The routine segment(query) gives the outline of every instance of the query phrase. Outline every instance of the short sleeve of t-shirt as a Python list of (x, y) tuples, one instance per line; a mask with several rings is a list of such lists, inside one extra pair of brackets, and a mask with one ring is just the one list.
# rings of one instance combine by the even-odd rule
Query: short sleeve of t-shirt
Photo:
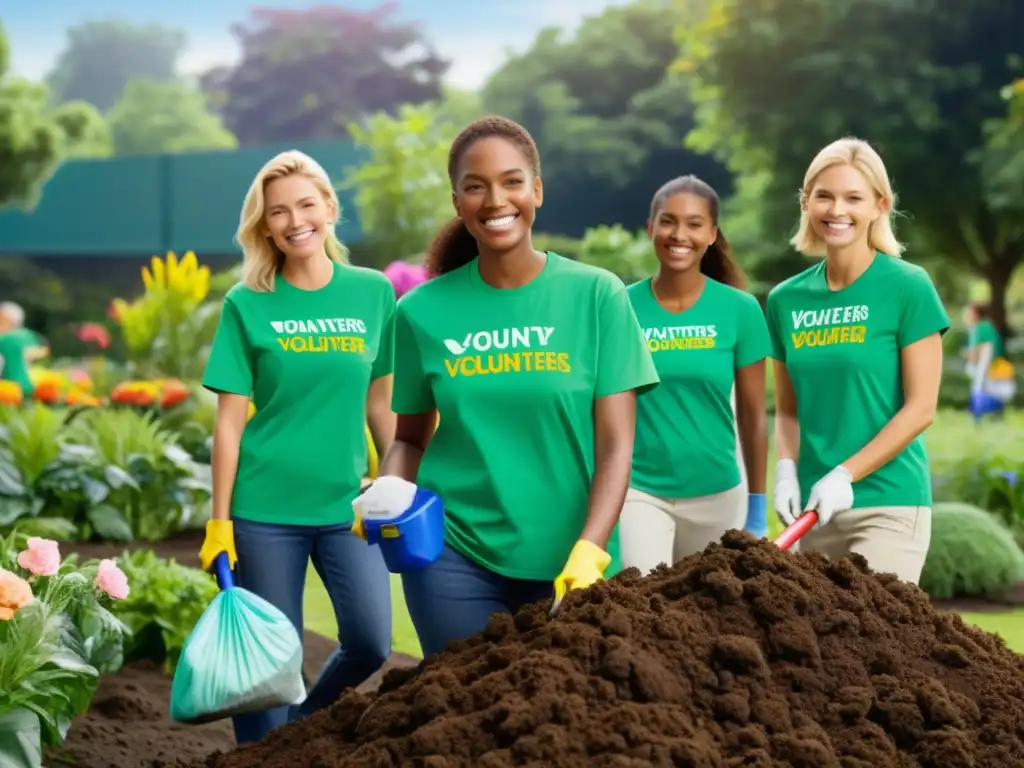
[(396, 414), (414, 415), (428, 412), (435, 407), (429, 381), (424, 372), (419, 345), (405, 301), (399, 301), (394, 316), (394, 380), (392, 400), (392, 409)]
[(648, 391), (659, 383), (659, 377), (626, 288), (620, 279), (613, 277), (614, 283), (607, 288), (599, 303), (597, 373), (595, 385), (595, 399), (636, 389), (638, 394)]
[(371, 370), (371, 380), (375, 380), (393, 373), (395, 364), (395, 325), (396, 299), (390, 285), (385, 293), (381, 332), (377, 355)]
[(772, 354), (773, 346), (769, 333), (766, 319), (756, 299), (749, 295), (741, 295), (738, 314), (738, 330), (735, 351), (735, 365), (737, 369), (746, 367), (762, 360)]
[(950, 319), (930, 278), (924, 270), (914, 272), (908, 277), (902, 292), (902, 305), (897, 340), (899, 347), (904, 348), (935, 333), (945, 333), (950, 325)]
[(253, 388), (253, 358), (251, 349), (238, 308), (229, 296), (223, 303), (221, 315), (203, 378), (203, 386), (213, 391), (247, 396), (251, 395)]
[(770, 356), (775, 360), (784, 363), (786, 359), (786, 352), (784, 343), (782, 339), (780, 325), (778, 319), (778, 312), (777, 299), (774, 294), (770, 294), (767, 300), (765, 321), (766, 321), (770, 344)]
[(999, 336), (993, 324), (987, 320), (983, 320), (977, 324), (974, 335), (973, 344), (976, 345), (987, 343), (991, 343), (995, 345), (1000, 341)]

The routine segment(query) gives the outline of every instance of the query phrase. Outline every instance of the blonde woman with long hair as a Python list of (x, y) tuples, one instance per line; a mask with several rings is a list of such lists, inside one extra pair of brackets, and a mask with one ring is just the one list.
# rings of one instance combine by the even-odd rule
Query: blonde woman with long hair
[[(366, 424), (382, 454), (394, 438), (394, 417), (391, 410), (395, 292), (382, 273), (346, 264), (346, 252), (335, 233), (340, 205), (326, 172), (313, 159), (295, 150), (277, 155), (260, 170), (246, 195), (236, 236), (244, 254), (243, 281), (228, 292), (202, 384), (219, 396), (213, 444), (213, 511), (199, 559), (206, 570), (220, 553), (227, 552), (239, 585), (263, 597), (283, 611), (302, 635), (302, 598), (310, 559), (327, 587), (337, 617), (340, 644), (301, 707), (273, 709), (233, 719), (238, 743), (259, 741), (275, 727), (333, 703), (345, 688), (357, 686), (381, 667), (390, 653), (391, 619), (389, 575), (379, 551), (354, 535), (352, 501), (358, 494), (367, 459)], [(257, 409), (247, 424), (250, 396)]]
[(822, 149), (807, 169), (800, 195), (800, 226), (791, 243), (806, 256), (825, 257), (810, 268), (775, 287), (767, 299), (767, 317), (772, 341), (776, 389), (776, 466), (774, 507), (788, 525), (805, 510), (816, 510), (819, 523), (799, 542), (801, 551), (818, 551), (832, 559), (855, 553), (863, 556), (874, 571), (895, 573), (902, 580), (918, 582), (930, 542), (932, 497), (929, 466), (922, 435), (935, 416), (942, 368), (941, 336), (949, 329), (948, 316), (926, 270), (904, 261), (892, 224), (895, 196), (882, 159), (867, 142), (846, 137)]

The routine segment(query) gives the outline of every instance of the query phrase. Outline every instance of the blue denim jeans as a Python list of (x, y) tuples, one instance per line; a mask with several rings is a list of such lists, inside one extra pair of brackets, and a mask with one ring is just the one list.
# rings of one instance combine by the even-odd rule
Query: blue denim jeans
[(351, 523), (321, 527), (271, 524), (234, 519), (234, 530), (237, 555), (236, 580), (238, 585), (264, 598), (284, 613), (303, 636), (303, 597), (308, 564), (311, 559), (331, 599), (338, 625), (339, 646), (330, 657), (304, 703), (297, 707), (281, 707), (235, 717), (233, 721), (237, 743), (258, 742), (278, 726), (333, 704), (346, 688), (358, 686), (379, 669), (390, 655), (392, 623), (389, 574), (378, 547), (372, 547), (351, 533)]
[(483, 630), (494, 613), (515, 613), (521, 606), (553, 597), (553, 582), (512, 579), (497, 574), (460, 554), (446, 545), (438, 559), (426, 569), (402, 574), (403, 587), (407, 606), (425, 657), (441, 652), (449, 641), (468, 637)]

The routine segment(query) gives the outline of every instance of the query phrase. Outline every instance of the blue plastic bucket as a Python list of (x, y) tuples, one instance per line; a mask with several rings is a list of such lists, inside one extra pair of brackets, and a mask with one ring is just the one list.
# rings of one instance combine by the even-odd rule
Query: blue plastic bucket
[(409, 509), (396, 518), (362, 518), (366, 542), (371, 545), (378, 545), (389, 571), (397, 574), (422, 569), (433, 563), (439, 557), (444, 545), (444, 506), (439, 496), (419, 487)]

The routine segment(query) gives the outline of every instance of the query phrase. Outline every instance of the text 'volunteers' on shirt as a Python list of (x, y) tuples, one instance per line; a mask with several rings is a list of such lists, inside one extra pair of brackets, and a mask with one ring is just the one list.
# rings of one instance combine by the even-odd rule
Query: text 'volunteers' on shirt
[[(798, 474), (805, 505), (812, 485), (868, 444), (905, 404), (900, 350), (935, 333), (944, 333), (949, 327), (949, 317), (925, 269), (878, 252), (869, 268), (850, 286), (835, 292), (827, 287), (824, 260), (775, 287), (768, 296), (767, 315), (774, 357), (785, 364), (795, 391), (800, 432)], [(889, 506), (930, 506), (932, 500), (928, 460), (923, 436), (918, 437), (890, 462), (854, 485), (854, 508)]]
[(628, 291), (662, 384), (638, 399), (636, 432), (631, 486), (650, 494), (671, 499), (693, 498), (723, 492), (737, 486), (742, 481), (736, 458), (736, 429), (732, 398), (736, 371), (769, 357), (771, 345), (764, 315), (754, 296), (708, 278), (697, 303), (682, 313), (671, 313), (659, 304), (652, 291), (651, 277), (629, 287)]
[(257, 522), (300, 525), (334, 525), (353, 521), (352, 501), (359, 492), (360, 481), (367, 465), (365, 430), (367, 394), (371, 381), (393, 372), (394, 290), (386, 277), (377, 271), (336, 263), (332, 280), (321, 289), (309, 291), (296, 288), (278, 275), (273, 292), (256, 292), (239, 283), (228, 292), (203, 381), (204, 386), (214, 391), (252, 396), (256, 409), (243, 434), (231, 509), (232, 516)]
[(549, 253), (543, 271), (527, 285), (509, 290), (494, 289), (481, 279), (477, 261), (421, 285), (402, 298), (397, 309), (394, 409), (398, 414), (419, 414), (437, 407), (441, 417), (418, 474), (418, 484), (439, 494), (446, 506), (446, 541), (455, 550), (492, 571), (511, 578), (546, 580), (555, 579), (586, 522), (589, 487), (594, 468), (593, 406), (595, 398), (654, 386), (659, 381), (623, 283), (611, 273)]

